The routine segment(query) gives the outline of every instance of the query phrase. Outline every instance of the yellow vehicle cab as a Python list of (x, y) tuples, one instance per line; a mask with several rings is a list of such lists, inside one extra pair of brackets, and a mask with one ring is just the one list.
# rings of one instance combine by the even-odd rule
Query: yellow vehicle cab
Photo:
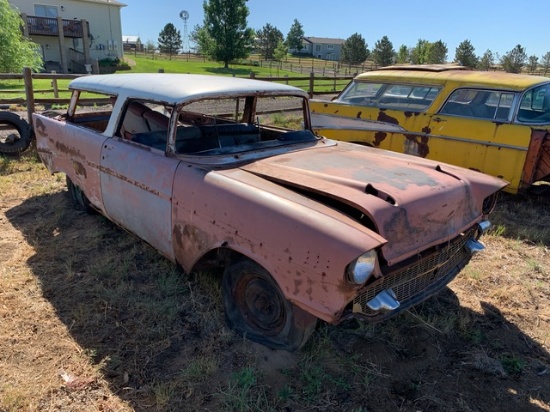
[(409, 65), (384, 68), (357, 75), (334, 101), (312, 100), (310, 104), (314, 130), (327, 137), (413, 155), (462, 166), (504, 179), (511, 183), (503, 190), (513, 193), (529, 188), (534, 182), (550, 180), (550, 78), (539, 76), (513, 74), (501, 72), (473, 71), (461, 66), (441, 65)]

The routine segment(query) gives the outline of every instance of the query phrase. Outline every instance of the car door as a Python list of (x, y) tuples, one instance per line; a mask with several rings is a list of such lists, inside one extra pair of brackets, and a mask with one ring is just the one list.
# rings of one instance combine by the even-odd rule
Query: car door
[(179, 163), (178, 159), (166, 157), (164, 151), (120, 138), (114, 138), (106, 141), (103, 146), (101, 160), (101, 187), (105, 212), (109, 218), (126, 229), (134, 233), (157, 249), (167, 257), (173, 260), (174, 254), (172, 240), (172, 190), (175, 173)]
[(508, 189), (515, 190), (519, 186), (530, 138), (525, 132), (525, 127), (511, 122), (511, 106), (516, 97), (515, 93), (473, 89), (460, 89), (453, 92), (447, 101), (432, 118), (429, 126), (430, 130), (428, 158), (480, 171), (484, 173), (503, 178), (511, 183)]

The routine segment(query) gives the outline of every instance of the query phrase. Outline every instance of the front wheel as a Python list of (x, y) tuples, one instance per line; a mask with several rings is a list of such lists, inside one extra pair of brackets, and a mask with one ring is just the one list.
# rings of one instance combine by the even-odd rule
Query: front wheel
[(83, 211), (87, 213), (92, 213), (93, 209), (90, 202), (86, 196), (80, 188), (72, 182), (72, 180), (66, 175), (66, 182), (69, 194), (73, 205), (76, 210)]
[(244, 259), (229, 265), (224, 272), (222, 286), (224, 308), (228, 325), (238, 333), (246, 338), (274, 349), (281, 349), (292, 351), (299, 349), (307, 341), (316, 326), (316, 317), (291, 304), (283, 295), (277, 284), (265, 269), (252, 261)]

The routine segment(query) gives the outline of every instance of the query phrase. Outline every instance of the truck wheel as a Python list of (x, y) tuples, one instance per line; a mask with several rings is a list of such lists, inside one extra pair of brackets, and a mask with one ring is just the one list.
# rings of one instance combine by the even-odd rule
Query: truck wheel
[(92, 205), (86, 196), (79, 187), (74, 184), (68, 176), (66, 176), (66, 182), (69, 194), (74, 207), (76, 210), (83, 211), (87, 213), (92, 213), (94, 209), (90, 206)]
[(17, 155), (27, 149), (31, 143), (32, 137), (31, 127), (28, 122), (16, 114), (6, 111), (0, 111), (0, 153), (8, 155)]
[(266, 270), (251, 260), (243, 259), (230, 264), (226, 269), (223, 276), (222, 288), (223, 300), (227, 324), (239, 334), (253, 341), (275, 349), (283, 349), (289, 351), (300, 349), (310, 336), (315, 327), (317, 318), (293, 305), (285, 298), (277, 284)]

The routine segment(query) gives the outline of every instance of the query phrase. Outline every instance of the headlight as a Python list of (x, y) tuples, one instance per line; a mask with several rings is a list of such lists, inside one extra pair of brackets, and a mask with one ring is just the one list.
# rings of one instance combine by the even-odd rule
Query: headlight
[(347, 270), (348, 280), (353, 283), (359, 285), (365, 283), (372, 274), (375, 268), (376, 262), (376, 251), (372, 250), (365, 253), (349, 264)]

